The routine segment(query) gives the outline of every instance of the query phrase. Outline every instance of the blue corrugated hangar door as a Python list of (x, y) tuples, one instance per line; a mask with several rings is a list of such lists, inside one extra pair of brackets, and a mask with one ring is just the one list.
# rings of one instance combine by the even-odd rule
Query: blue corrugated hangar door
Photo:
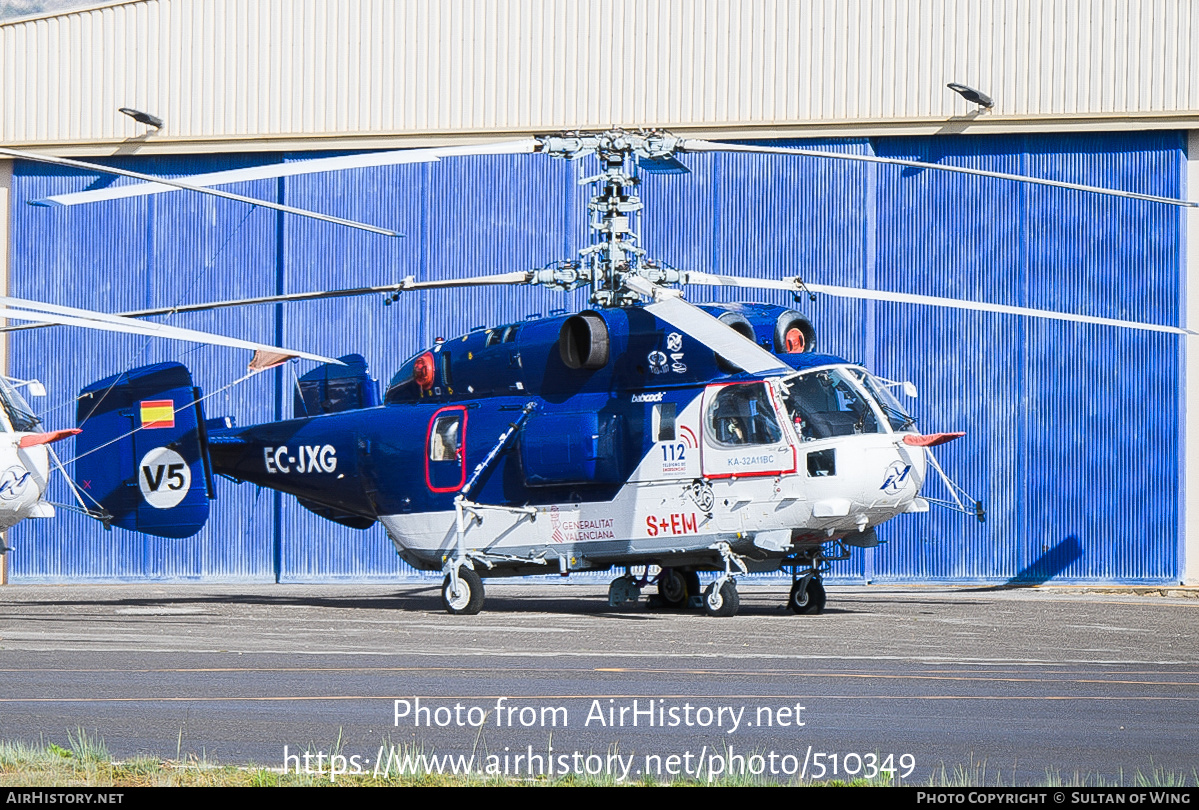
[[(924, 432), (965, 430), (968, 436), (937, 451), (946, 471), (987, 506), (987, 523), (935, 507), (928, 515), (899, 518), (882, 528), (883, 546), (834, 565), (834, 577), (850, 580), (1031, 582), (1076, 581), (1166, 582), (1179, 577), (1179, 338), (1162, 334), (889, 303), (856, 302), (826, 297), (800, 306), (816, 320), (819, 348), (865, 364), (884, 377), (915, 382), (921, 395), (908, 403)], [(914, 168), (841, 164), (819, 159), (721, 155), (688, 157), (693, 176), (668, 178), (660, 209), (645, 228), (649, 250), (677, 267), (776, 277), (799, 274), (812, 282), (865, 287), (1176, 325), (1183, 259), (1180, 215), (1177, 208)], [(825, 151), (838, 149), (1070, 181), (1178, 197), (1186, 161), (1182, 132), (1081, 135), (907, 138), (791, 143)], [(927, 493), (945, 501), (950, 493), (933, 482)]]
[[(821, 349), (863, 362), (885, 377), (914, 380), (922, 393), (911, 405), (926, 432), (963, 429), (970, 434), (938, 454), (947, 471), (989, 506), (987, 524), (944, 510), (897, 519), (882, 530), (887, 543), (834, 570), (839, 578), (909, 581), (1168, 580), (1178, 577), (1178, 345), (1177, 338), (982, 314), (824, 298), (799, 305), (816, 319)], [(1182, 250), (1178, 212), (1154, 206), (929, 171), (774, 156), (689, 155), (690, 176), (650, 176), (640, 189), (649, 207), (640, 229), (648, 252), (678, 268), (773, 276), (800, 274), (814, 282), (866, 286), (1176, 324)], [(534, 156), (473, 158), (243, 184), (233, 190), (397, 228), (408, 238), (388, 240), (231, 203), (176, 194), (69, 209), (38, 208), (20, 203), (94, 184), (97, 178), (18, 162), (15, 170), (11, 294), (112, 311), (206, 300), (524, 269), (571, 257), (587, 236), (578, 166)], [(218, 479), (212, 520), (194, 539), (162, 540), (104, 528), (76, 514), (21, 525), (13, 532), (12, 581), (156, 579), (230, 581), (388, 580), (404, 571), (380, 529), (355, 531), (312, 516), (288, 497)], [(374, 298), (176, 316), (173, 323), (262, 340), (276, 339), (330, 355), (360, 351), (384, 383), (403, 360), (435, 338), (585, 303), (582, 298), (538, 290), (414, 293), (385, 308)], [(172, 359), (186, 362), (207, 394), (208, 416), (232, 415), (240, 425), (290, 416), (293, 376), (308, 366), (273, 371), (226, 390), (244, 371), (244, 359), (224, 350), (160, 345), (54, 329), (12, 336), (11, 373), (47, 382), (46, 423), (53, 428), (70, 425), (73, 394), (84, 384), (129, 366)], [(1184, 159), (1183, 138), (1178, 132), (1116, 135), (922, 138), (818, 143), (823, 148), (941, 161), (1178, 196)], [(123, 158), (130, 168), (178, 176), (309, 155)], [(57, 486), (53, 499), (69, 503), (66, 487)]]
[[(961, 482), (988, 502), (988, 522), (981, 526), (954, 513), (935, 510), (926, 520), (895, 522), (890, 544), (874, 553), (878, 579), (1158, 582), (1178, 579), (1179, 562), (1180, 337), (1161, 333), (1043, 320), (877, 305), (875, 362), (885, 375), (897, 367), (921, 387), (919, 410), (924, 430), (967, 430), (967, 438), (946, 447), (939, 457)], [(883, 288), (1178, 326), (1183, 261), (1180, 212), (1172, 207), (1021, 184), (910, 170), (880, 171), (877, 278)], [(888, 139), (877, 146), (882, 155), (965, 165), (1174, 197), (1181, 196), (1186, 142), (1180, 133), (1125, 133), (1078, 136)]]

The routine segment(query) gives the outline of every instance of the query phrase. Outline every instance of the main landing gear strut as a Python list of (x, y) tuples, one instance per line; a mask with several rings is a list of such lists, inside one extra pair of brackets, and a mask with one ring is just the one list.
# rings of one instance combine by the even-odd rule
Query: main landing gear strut
[[(700, 596), (700, 585), (698, 572), (664, 567), (654, 581), (657, 585), (657, 595), (651, 598), (650, 606), (676, 609), (701, 608), (707, 615), (724, 617), (735, 615), (739, 609), (740, 599), (736, 586), (734, 568), (740, 573), (748, 573), (748, 569), (740, 556), (733, 552), (727, 543), (721, 542), (710, 547), (720, 554), (724, 569)], [(628, 573), (611, 582), (609, 590), (609, 606), (617, 607), (625, 603), (638, 601), (642, 588), (651, 582), (648, 575), (637, 578)]]
[(735, 615), (739, 608), (740, 600), (732, 570), (735, 565), (742, 573), (748, 574), (748, 570), (740, 556), (734, 553), (726, 542), (720, 542), (711, 547), (720, 553), (724, 566), (724, 572), (710, 584), (704, 594), (703, 609), (708, 616), (726, 617)]
[(829, 570), (831, 561), (849, 559), (850, 551), (840, 541), (836, 541), (835, 553), (827, 554), (824, 545), (798, 554), (784, 561), (783, 568), (791, 567), (792, 585), (787, 602), (788, 608), (796, 614), (822, 614), (826, 605), (827, 598), (821, 575)]

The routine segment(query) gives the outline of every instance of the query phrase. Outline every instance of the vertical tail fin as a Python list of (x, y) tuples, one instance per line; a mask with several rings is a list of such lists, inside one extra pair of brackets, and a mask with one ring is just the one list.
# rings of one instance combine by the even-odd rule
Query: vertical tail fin
[(80, 391), (76, 424), (84, 430), (76, 440), (75, 478), (84, 495), (97, 501), (111, 525), (158, 536), (180, 538), (195, 535), (206, 521), (213, 492), (200, 390), (194, 387), (189, 371), (179, 363), (167, 363), (141, 367), (94, 383)]

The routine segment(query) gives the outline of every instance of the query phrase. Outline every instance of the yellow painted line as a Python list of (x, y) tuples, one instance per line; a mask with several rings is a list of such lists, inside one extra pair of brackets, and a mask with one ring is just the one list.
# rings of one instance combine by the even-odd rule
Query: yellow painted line
[[(876, 680), (918, 680), (978, 682), (1045, 683), (1045, 677), (956, 676), (925, 674), (907, 674), (903, 675), (860, 673), (818, 673), (794, 671), (757, 671), (697, 670), (614, 668), (601, 668), (597, 672), (645, 674), (715, 675), (777, 675), (792, 674), (797, 677), (812, 678), (835, 678)], [(1114, 685), (1170, 686), (1199, 686), (1199, 681), (1142, 681), (1068, 677), (1052, 679), (1051, 684), (1072, 683)]]
[(49, 673), (66, 674), (171, 674), (210, 674), (345, 673), (371, 674), (398, 673), (466, 672), (507, 673), (514, 674), (531, 672), (584, 674), (589, 672), (615, 674), (699, 675), (726, 677), (731, 674), (748, 677), (761, 676), (809, 679), (834, 679), (912, 681), (944, 681), (974, 683), (1035, 683), (1049, 686), (1067, 683), (1082, 684), (1173, 687), (1199, 686), (1199, 672), (1195, 681), (1160, 680), (1134, 680), (1122, 677), (1082, 677), (1061, 671), (1041, 671), (1034, 677), (1024, 677), (972, 674), (952, 675), (941, 672), (901, 674), (874, 673), (861, 671), (817, 672), (802, 670), (740, 670), (637, 668), (541, 668), (519, 667), (511, 669), (449, 667), (420, 667), (236, 668), (177, 668), (127, 669), (74, 668), (0, 669), (0, 673), (17, 674)]

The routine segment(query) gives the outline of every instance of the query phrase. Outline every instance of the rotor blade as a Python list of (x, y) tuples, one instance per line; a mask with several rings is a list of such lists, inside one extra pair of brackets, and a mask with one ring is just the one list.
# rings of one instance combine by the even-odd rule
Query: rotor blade
[(684, 283), (688, 284), (783, 290), (795, 293), (806, 291), (838, 297), (935, 306), (972, 311), (980, 311), (1102, 325), (1175, 334), (1198, 334), (1187, 329), (1150, 323), (1081, 315), (1048, 310), (969, 301), (941, 297), (805, 283), (797, 277), (778, 280), (774, 279), (739, 277), (687, 271)]
[(342, 364), (336, 360), (315, 354), (232, 338), (216, 334), (150, 322), (141, 321), (85, 310), (8, 297), (0, 297), (0, 318), (44, 322), (176, 340), (245, 349), (253, 351), (283, 352), (298, 357), (324, 363)]
[[(411, 276), (396, 284), (277, 295), (180, 305), (116, 313), (117, 318), (140, 318), (188, 312), (208, 311), (223, 308), (264, 304), (274, 304), (379, 294), (386, 294), (425, 289), (449, 288), (469, 286), (514, 285), (529, 283), (531, 274), (525, 270), (508, 273), (430, 281), (417, 281)], [(29, 330), (57, 324), (47, 322), (0, 327), (0, 333)]]
[(709, 152), (714, 151), (790, 155), (798, 155), (936, 170), (1021, 182), (1184, 207), (1199, 208), (1199, 202), (1034, 177), (965, 167), (870, 155), (781, 147), (771, 147), (713, 142), (701, 140), (688, 139), (680, 142), (680, 150), (691, 152)]
[(838, 297), (918, 304), (973, 311), (990, 312), (1093, 324), (1173, 334), (1195, 335), (1199, 333), (1188, 329), (1150, 323), (1081, 315), (1032, 308), (966, 301), (941, 297), (860, 289), (836, 286), (805, 283), (805, 287), (812, 292)]
[(392, 237), (403, 237), (401, 233), (371, 225), (255, 198), (189, 184), (183, 181), (155, 177), (127, 170), (18, 150), (0, 148), (0, 155), (94, 172), (134, 178), (156, 184), (264, 207), (296, 215)]
[[(362, 154), (288, 162), (190, 176), (185, 180), (189, 187), (205, 187), (241, 182), (351, 169), (438, 161), (443, 157), (477, 155), (532, 153), (539, 143), (533, 139), (522, 139), (460, 146), (371, 152)], [(171, 185), (169, 181), (155, 181), (49, 196), (44, 201), (66, 206), (101, 201), (178, 191), (180, 187)]]
[(416, 281), (411, 275), (397, 284), (323, 291), (317, 291), (202, 303), (120, 313), (121, 317), (138, 318), (184, 312), (205, 311), (222, 308), (262, 304), (284, 303), (402, 292), (429, 289), (516, 284), (529, 282), (530, 273), (523, 270), (509, 273), (428, 281)]
[(749, 288), (785, 290), (791, 292), (800, 292), (805, 286), (798, 277), (790, 277), (782, 279), (775, 279), (733, 276), (695, 271), (684, 271), (682, 284), (709, 286), (725, 286)]
[(655, 300), (645, 310), (700, 342), (727, 360), (750, 374), (761, 375), (777, 371), (792, 371), (789, 367), (772, 354), (719, 320), (684, 300), (675, 292), (666, 290), (638, 277), (627, 276), (624, 283), (629, 289)]

